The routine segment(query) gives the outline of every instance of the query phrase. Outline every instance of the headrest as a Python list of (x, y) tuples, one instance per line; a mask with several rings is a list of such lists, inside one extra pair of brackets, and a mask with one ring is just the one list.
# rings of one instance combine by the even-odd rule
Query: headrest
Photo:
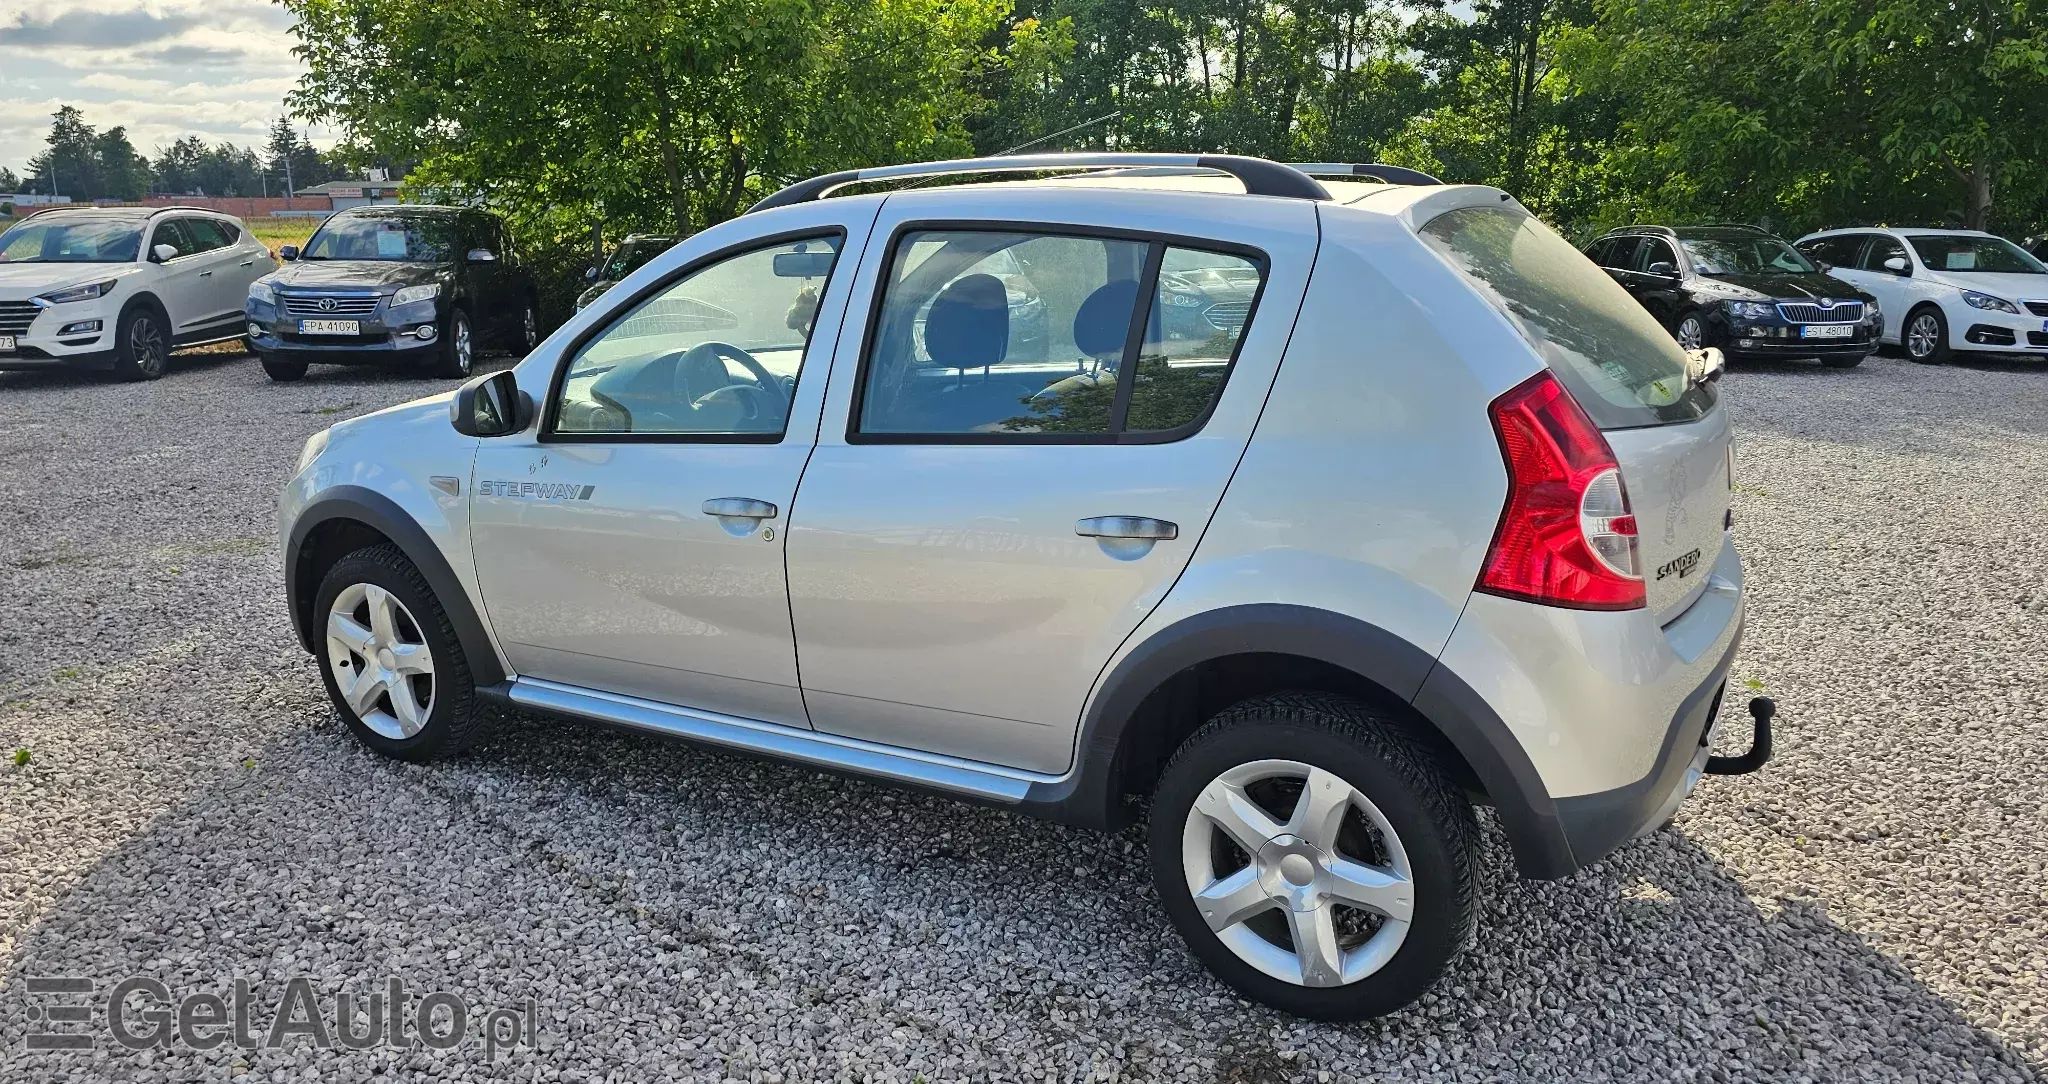
[(924, 335), (926, 351), (936, 365), (951, 368), (977, 368), (1001, 362), (1006, 356), (1009, 334), (1008, 292), (1001, 280), (989, 274), (973, 274), (959, 278), (947, 286), (932, 303), (926, 319)]
[(1093, 291), (1078, 308), (1073, 327), (1073, 335), (1076, 347), (1087, 356), (1106, 359), (1119, 357), (1123, 354), (1129, 332), (1133, 308), (1138, 294), (1138, 283), (1131, 279), (1118, 279), (1109, 282)]

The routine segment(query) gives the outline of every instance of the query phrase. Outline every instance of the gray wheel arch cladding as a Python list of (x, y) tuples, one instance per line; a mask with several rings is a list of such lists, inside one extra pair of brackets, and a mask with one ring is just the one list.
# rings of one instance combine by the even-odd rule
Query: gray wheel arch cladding
[(1027, 810), (1058, 821), (1095, 827), (1116, 827), (1124, 819), (1118, 759), (1128, 727), (1145, 698), (1180, 671), (1229, 655), (1268, 653), (1304, 657), (1335, 666), (1373, 682), (1410, 706), (1463, 756), (1491, 800), (1524, 877), (1559, 878), (1579, 869), (1554, 802), (1508, 724), (1464, 681), (1411, 642), (1370, 623), (1330, 611), (1286, 604), (1255, 604), (1218, 609), (1186, 618), (1156, 633), (1124, 657), (1105, 678), (1083, 715), (1076, 770), (1057, 783), (1035, 785), (1022, 803)]
[[(506, 678), (497, 655), (467, 592), (437, 547), (411, 516), (389, 498), (363, 487), (344, 485), (329, 489), (303, 510), (293, 525), (285, 550), (286, 598), (294, 628), (303, 647), (317, 654), (317, 628), (311, 620), (312, 588), (301, 587), (300, 563), (306, 558), (306, 544), (319, 526), (337, 521), (354, 521), (374, 530), (398, 548), (418, 568), (448, 616), (460, 642), (475, 685), (480, 687), (502, 682)], [(320, 578), (314, 576), (311, 582), (316, 588)]]

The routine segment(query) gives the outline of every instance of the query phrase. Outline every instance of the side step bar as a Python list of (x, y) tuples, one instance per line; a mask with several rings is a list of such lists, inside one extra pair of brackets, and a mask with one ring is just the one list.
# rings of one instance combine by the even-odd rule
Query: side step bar
[(479, 693), (537, 713), (591, 720), (834, 771), (951, 793), (1003, 805), (1018, 805), (1034, 785), (1057, 783), (1063, 778), (821, 733), (795, 727), (711, 713), (539, 679), (520, 677)]

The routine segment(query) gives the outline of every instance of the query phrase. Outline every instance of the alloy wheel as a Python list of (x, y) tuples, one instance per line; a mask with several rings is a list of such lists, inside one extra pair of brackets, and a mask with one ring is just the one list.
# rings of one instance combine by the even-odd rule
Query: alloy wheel
[(473, 344), (470, 324), (466, 317), (458, 315), (455, 328), (455, 345), (457, 365), (462, 374), (467, 375), (471, 370), (473, 363)]
[(1935, 353), (1940, 336), (1940, 325), (1938, 319), (1930, 313), (1923, 312), (1912, 320), (1907, 329), (1905, 338), (1907, 351), (1910, 356), (1917, 359), (1927, 358)]
[(418, 735), (432, 712), (436, 690), (434, 660), (419, 625), (407, 608), (389, 591), (375, 584), (357, 583), (341, 591), (331, 604), (326, 623), (327, 661), (337, 689), (360, 720), (375, 733), (398, 741)]
[(535, 314), (532, 308), (528, 307), (524, 310), (523, 321), (524, 349), (529, 352), (538, 344), (537, 324)]
[(130, 328), (129, 339), (131, 351), (137, 370), (148, 376), (154, 376), (163, 372), (167, 365), (168, 351), (164, 336), (153, 317), (145, 313), (136, 317)]
[(1689, 351), (1701, 349), (1704, 345), (1705, 332), (1699, 317), (1689, 315), (1680, 321), (1676, 333), (1676, 339), (1681, 348)]
[(1220, 941), (1247, 964), (1276, 979), (1301, 986), (1332, 987), (1357, 982), (1384, 968), (1406, 939), (1414, 911), (1414, 875), (1401, 841), (1383, 813), (1361, 792), (1336, 774), (1302, 762), (1274, 759), (1241, 764), (1222, 773), (1204, 788), (1186, 817), (1182, 837), (1182, 868), (1197, 909)]

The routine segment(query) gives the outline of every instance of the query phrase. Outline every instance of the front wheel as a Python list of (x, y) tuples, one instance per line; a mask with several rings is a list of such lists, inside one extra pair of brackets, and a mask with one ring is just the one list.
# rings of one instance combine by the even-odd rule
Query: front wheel
[(532, 302), (528, 301), (522, 304), (520, 336), (518, 347), (519, 354), (522, 358), (536, 347), (540, 340), (536, 310)]
[(1471, 808), (1428, 753), (1366, 704), (1336, 695), (1297, 692), (1252, 699), (1220, 713), (1185, 742), (1165, 769), (1151, 812), (1149, 847), (1156, 890), (1176, 927), (1211, 973), (1250, 998), (1301, 1016), (1328, 1021), (1382, 1016), (1410, 1004), (1433, 985), (1475, 930), (1478, 905), (1477, 829)]
[(316, 648), (325, 688), (350, 731), (367, 746), (385, 756), (419, 763), (456, 753), (469, 743), (480, 722), (466, 657), (443, 608), (414, 564), (393, 546), (386, 544), (356, 550), (330, 568), (315, 594)]
[(1690, 311), (1681, 315), (1673, 324), (1672, 331), (1674, 337), (1682, 349), (1689, 351), (1701, 349), (1707, 345), (1707, 331), (1703, 320), (1697, 311)]
[(1901, 331), (1901, 343), (1909, 360), (1923, 364), (1941, 364), (1948, 361), (1951, 355), (1945, 318), (1938, 307), (1927, 305), (1915, 310), (1909, 314)]
[(170, 340), (167, 326), (157, 311), (143, 303), (123, 313), (117, 328), (114, 371), (119, 378), (126, 381), (154, 380), (163, 376), (167, 368)]
[(452, 308), (448, 317), (443, 323), (436, 371), (439, 376), (461, 379), (470, 375), (475, 357), (475, 342), (471, 323), (466, 311), (460, 308)]

